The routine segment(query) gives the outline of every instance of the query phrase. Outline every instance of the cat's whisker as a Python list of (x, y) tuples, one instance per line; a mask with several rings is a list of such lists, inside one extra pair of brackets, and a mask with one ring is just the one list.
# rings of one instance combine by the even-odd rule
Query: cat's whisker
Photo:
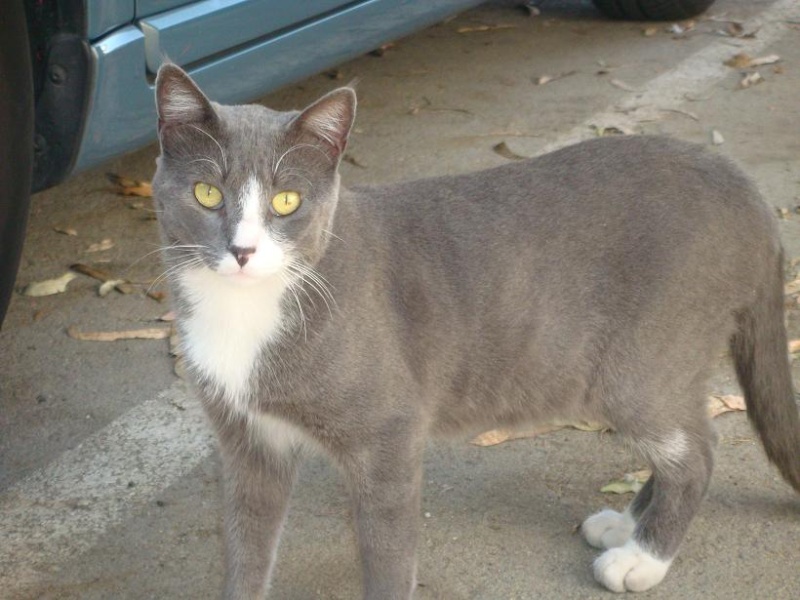
[(200, 162), (207, 162), (214, 166), (218, 172), (220, 177), (225, 173), (218, 163), (209, 157), (201, 157), (190, 161), (185, 164), (190, 164)]
[(225, 170), (227, 170), (227, 162), (226, 155), (222, 146), (212, 135), (203, 129), (193, 124), (189, 123), (188, 125), (192, 128), (202, 133), (208, 137), (216, 144), (219, 149), (222, 159)]
[(281, 278), (286, 285), (287, 289), (290, 293), (292, 298), (297, 306), (299, 312), (300, 322), (303, 332), (304, 340), (307, 341), (307, 328), (305, 315), (302, 308), (302, 304), (296, 292), (297, 283), (294, 279), (289, 278), (282, 274)]
[(281, 163), (286, 156), (292, 152), (304, 148), (310, 148), (318, 151), (323, 154), (327, 158), (329, 158), (322, 148), (314, 144), (309, 144), (297, 144), (291, 147), (282, 154), (273, 168), (273, 177), (276, 176)]
[(303, 179), (309, 185), (309, 189), (313, 190), (314, 186), (312, 182), (309, 178), (302, 174), (305, 170), (297, 168), (291, 167), (281, 171), (280, 175), (284, 177), (297, 177)]
[(294, 261), (288, 265), (289, 270), (299, 276), (300, 281), (305, 282), (309, 288), (313, 289), (325, 304), (331, 316), (333, 313), (333, 307), (336, 307), (336, 300), (330, 288), (329, 282), (311, 267), (299, 261)]
[(335, 238), (342, 242), (346, 244), (345, 240), (339, 236), (330, 231), (326, 229), (322, 229), (321, 231), (330, 237)]
[(174, 273), (184, 270), (196, 265), (201, 267), (204, 263), (204, 262), (201, 256), (194, 256), (180, 263), (173, 265), (167, 269), (152, 282), (147, 291), (149, 293), (159, 283)]
[(175, 250), (201, 249), (207, 247), (206, 245), (186, 244), (179, 244), (176, 242), (166, 246), (159, 245), (153, 250), (141, 256), (135, 260), (126, 268), (124, 272), (127, 273), (135, 266), (145, 259), (155, 254)]

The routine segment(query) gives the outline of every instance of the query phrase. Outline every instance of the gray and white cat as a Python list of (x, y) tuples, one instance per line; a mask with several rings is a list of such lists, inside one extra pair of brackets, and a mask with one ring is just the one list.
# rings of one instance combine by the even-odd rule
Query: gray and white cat
[(276, 112), (260, 106), (223, 106), (211, 103), (181, 69), (167, 64), (159, 71), (156, 88), (161, 150), (154, 190), (185, 354), (202, 401), (219, 438), (225, 482), (226, 599), (262, 598), (266, 593), (296, 471), (307, 449), (324, 451), (340, 468), (350, 489), (364, 577), (364, 597), (373, 600), (408, 600), (413, 594), (423, 455), (427, 436), (556, 419), (585, 419), (608, 424), (649, 462), (654, 474), (623, 514), (606, 509), (588, 518), (581, 527), (588, 542), (604, 550), (594, 564), (595, 579), (612, 591), (645, 590), (662, 581), (708, 486), (715, 438), (706, 415), (704, 386), (713, 357), (728, 343), (752, 420), (769, 457), (793, 488), (800, 490), (800, 423), (789, 370), (783, 314), (782, 253), (772, 214), (748, 179), (728, 161), (689, 144), (656, 137), (597, 139), (530, 160), (472, 174), (348, 190), (340, 188), (337, 170), (355, 116), (356, 96), (350, 88), (337, 89), (301, 112)]

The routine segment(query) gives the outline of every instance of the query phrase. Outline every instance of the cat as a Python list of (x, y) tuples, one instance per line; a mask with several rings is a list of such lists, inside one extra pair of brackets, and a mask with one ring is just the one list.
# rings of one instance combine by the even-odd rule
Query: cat
[(706, 412), (704, 384), (716, 355), (728, 343), (752, 421), (770, 459), (794, 488), (800, 491), (800, 425), (789, 368), (783, 312), (782, 251), (773, 214), (737, 166), (695, 145), (662, 137), (629, 136), (591, 140), (533, 159), (470, 174), (351, 189), (340, 187), (339, 167), (356, 113), (356, 94), (350, 87), (334, 90), (300, 112), (277, 112), (258, 105), (225, 106), (212, 103), (184, 71), (168, 63), (157, 74), (156, 95), (160, 149), (153, 189), (184, 353), (201, 401), (217, 434), (223, 467), (226, 562), (225, 599), (265, 597), (296, 471), (307, 451), (324, 451), (340, 469), (351, 493), (366, 599), (407, 600), (414, 594), (423, 453), (428, 434), (450, 434), (555, 419), (585, 419), (607, 424), (651, 465), (653, 474), (623, 514), (606, 509), (585, 520), (581, 529), (588, 543), (604, 550), (593, 564), (596, 581), (616, 592), (646, 590), (662, 581), (708, 487), (715, 440)]

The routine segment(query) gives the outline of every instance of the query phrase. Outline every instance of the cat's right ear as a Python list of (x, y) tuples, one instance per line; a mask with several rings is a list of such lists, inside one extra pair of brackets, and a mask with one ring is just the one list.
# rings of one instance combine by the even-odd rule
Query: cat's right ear
[(216, 114), (211, 103), (188, 74), (175, 64), (165, 63), (159, 69), (156, 79), (156, 104), (158, 115), (158, 127), (159, 135), (167, 127), (175, 125), (208, 123), (216, 120)]

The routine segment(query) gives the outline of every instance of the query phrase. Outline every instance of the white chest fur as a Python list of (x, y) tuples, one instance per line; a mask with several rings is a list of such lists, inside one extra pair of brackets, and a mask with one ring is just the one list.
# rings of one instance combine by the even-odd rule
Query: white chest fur
[(250, 379), (259, 356), (268, 343), (280, 335), (284, 319), (281, 314), (281, 299), (286, 287), (279, 278), (273, 278), (251, 285), (236, 285), (206, 267), (185, 272), (179, 282), (193, 307), (184, 322), (182, 343), (185, 355), (224, 395), (236, 412), (246, 412), (250, 394)]

